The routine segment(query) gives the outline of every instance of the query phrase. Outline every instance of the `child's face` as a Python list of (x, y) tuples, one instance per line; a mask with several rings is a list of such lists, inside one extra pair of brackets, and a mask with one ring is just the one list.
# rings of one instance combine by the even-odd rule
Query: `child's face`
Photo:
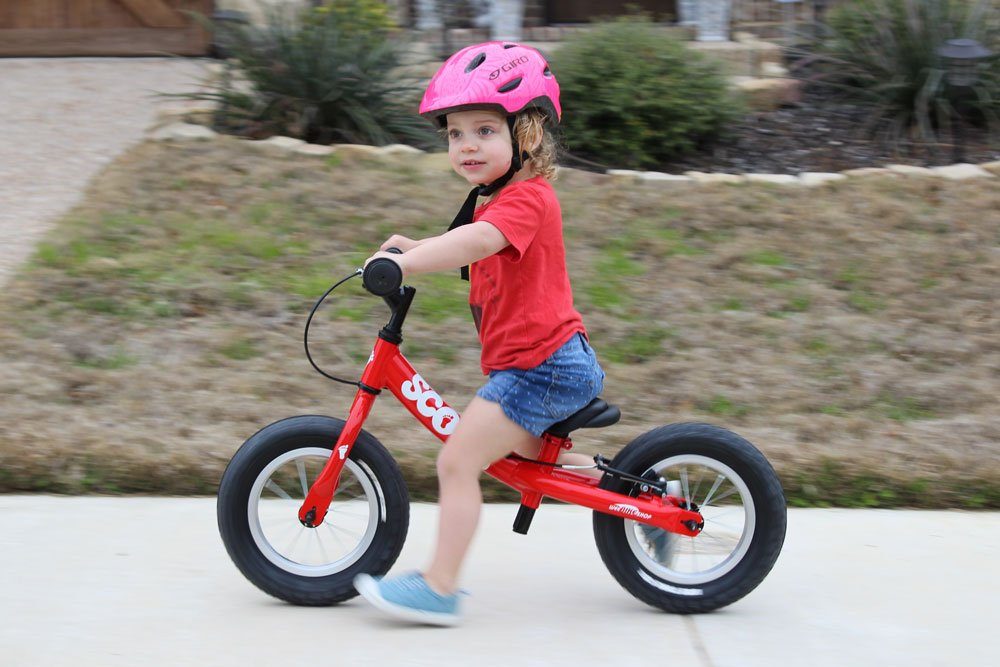
[(447, 130), (450, 162), (453, 169), (471, 184), (487, 184), (493, 182), (508, 171), (513, 156), (510, 134), (505, 117), (498, 112), (475, 110), (450, 113), (447, 117)]

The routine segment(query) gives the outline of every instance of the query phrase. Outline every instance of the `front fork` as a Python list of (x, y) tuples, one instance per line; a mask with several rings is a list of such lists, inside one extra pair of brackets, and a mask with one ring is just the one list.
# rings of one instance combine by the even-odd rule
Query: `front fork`
[(344, 465), (378, 395), (382, 389), (387, 389), (434, 435), (444, 442), (456, 427), (460, 417), (424, 380), (400, 352), (398, 342), (381, 335), (376, 342), (372, 355), (362, 374), (359, 389), (351, 406), (347, 421), (334, 447), (334, 451), (320, 475), (310, 489), (298, 512), (299, 522), (308, 527), (315, 527), (322, 523), (333, 497)]
[(320, 525), (324, 519), (334, 494), (342, 470), (352, 445), (356, 440), (377, 396), (371, 390), (360, 389), (352, 404), (346, 424), (336, 442), (333, 453), (319, 476), (312, 485), (298, 513), (298, 518), (303, 525), (311, 528)]

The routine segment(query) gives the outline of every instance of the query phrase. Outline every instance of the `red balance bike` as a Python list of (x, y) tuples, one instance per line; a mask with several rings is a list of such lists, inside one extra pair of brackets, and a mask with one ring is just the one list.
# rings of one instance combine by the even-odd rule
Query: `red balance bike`
[[(220, 483), (217, 511), (221, 537), (234, 563), (253, 584), (277, 598), (299, 605), (331, 605), (356, 596), (352, 581), (358, 573), (385, 574), (399, 557), (409, 526), (409, 497), (401, 471), (385, 447), (362, 427), (378, 395), (386, 389), (429, 431), (444, 442), (461, 418), (401, 354), (402, 328), (416, 289), (401, 285), (400, 267), (390, 259), (378, 259), (330, 288), (310, 315), (337, 286), (360, 274), (367, 291), (382, 297), (392, 312), (362, 373), (347, 420), (314, 415), (292, 417), (270, 424), (249, 438), (233, 456)], [(604, 473), (600, 480), (555, 463), (561, 450), (572, 448), (571, 433), (577, 429), (609, 426), (619, 421), (620, 410), (598, 398), (575, 414), (547, 429), (537, 461), (511, 455), (490, 465), (485, 472), (522, 494), (512, 530), (525, 534), (543, 497), (592, 508), (594, 537), (600, 554), (609, 571), (628, 592), (650, 605), (676, 613), (707, 612), (735, 602), (753, 590), (772, 569), (785, 539), (786, 508), (782, 487), (770, 463), (752, 444), (730, 431), (705, 423), (682, 423), (655, 428), (630, 442), (611, 460), (595, 455), (595, 466)]]

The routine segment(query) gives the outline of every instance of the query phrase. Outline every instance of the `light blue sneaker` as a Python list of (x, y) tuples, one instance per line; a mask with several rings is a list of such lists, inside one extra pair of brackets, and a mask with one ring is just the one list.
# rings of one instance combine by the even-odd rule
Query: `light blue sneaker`
[(393, 616), (407, 620), (434, 625), (449, 626), (457, 624), (460, 619), (457, 593), (443, 596), (432, 590), (419, 571), (392, 578), (376, 578), (366, 574), (359, 574), (353, 579), (354, 586), (360, 594), (377, 608)]

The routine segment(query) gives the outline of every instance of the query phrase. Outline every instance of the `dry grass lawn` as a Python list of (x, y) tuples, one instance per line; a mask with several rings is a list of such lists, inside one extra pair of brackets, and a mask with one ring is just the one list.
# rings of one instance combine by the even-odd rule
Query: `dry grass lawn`
[[(959, 182), (919, 178), (848, 180), (817, 189), (756, 185), (623, 184), (603, 175), (566, 170), (556, 184), (564, 207), (569, 266), (578, 304), (608, 374), (604, 398), (622, 407), (623, 421), (613, 428), (579, 432), (578, 449), (612, 455), (639, 433), (663, 423), (696, 420), (727, 425), (753, 441), (774, 462), (793, 504), (1000, 507), (1000, 308), (1000, 190), (995, 179)], [(443, 232), (468, 189), (434, 156), (398, 156), (390, 160), (343, 154), (322, 158), (277, 154), (232, 138), (197, 144), (145, 144), (132, 149), (101, 175), (0, 297), (0, 491), (210, 493), (235, 448), (261, 426), (291, 414), (345, 415), (353, 393), (314, 374), (301, 350), (301, 330), (312, 302), (394, 231), (417, 237)], [(479, 385), (478, 344), (457, 273), (415, 277), (418, 292), (402, 350), (459, 411)], [(383, 302), (365, 294), (356, 279), (332, 295), (314, 328), (313, 353), (332, 371), (356, 377), (387, 314)], [(433, 498), (436, 441), (390, 399), (378, 402), (367, 428), (400, 459), (414, 497)]]

